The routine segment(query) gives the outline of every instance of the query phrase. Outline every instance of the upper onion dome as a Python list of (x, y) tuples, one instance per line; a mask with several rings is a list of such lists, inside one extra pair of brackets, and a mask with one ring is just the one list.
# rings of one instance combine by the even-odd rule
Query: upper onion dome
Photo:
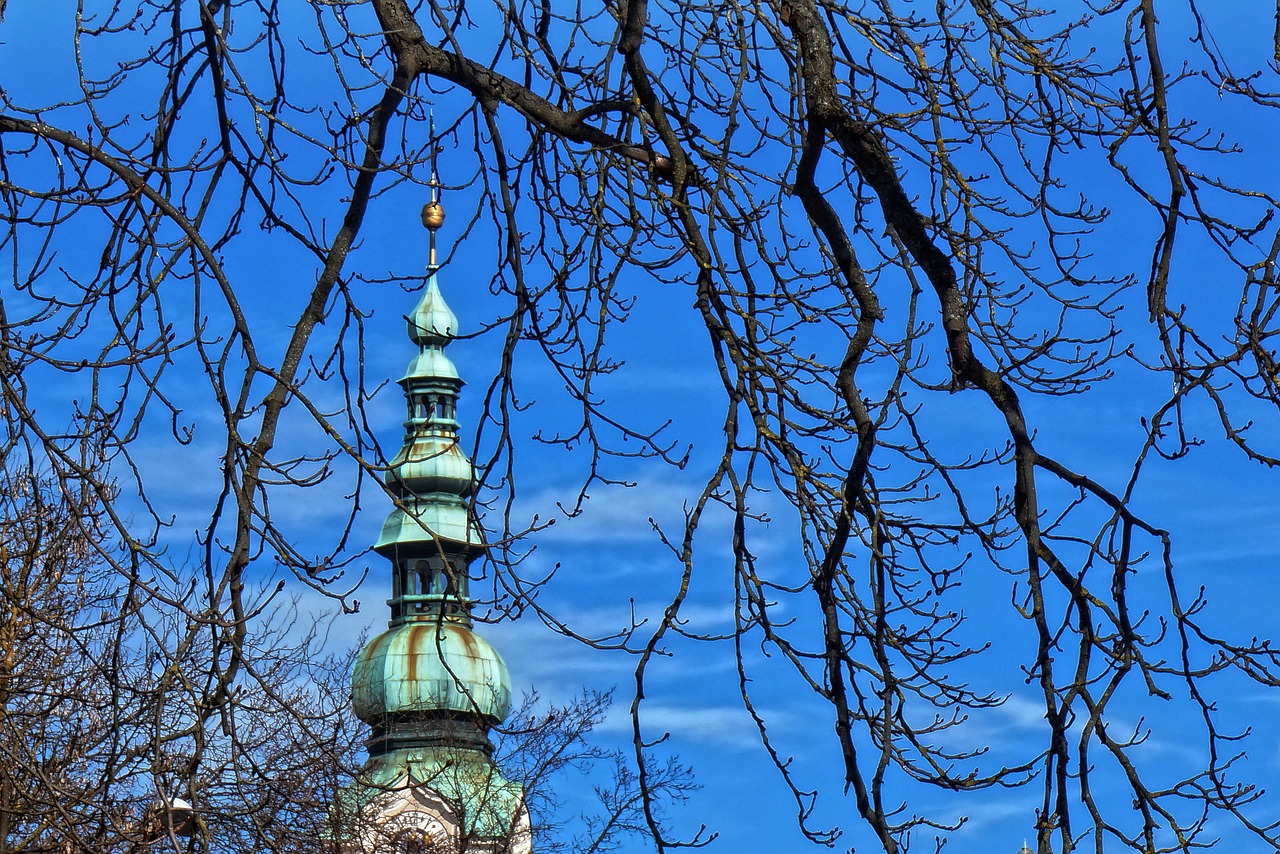
[(412, 341), (421, 346), (446, 343), (455, 337), (458, 329), (457, 317), (444, 300), (433, 272), (429, 277), (427, 286), (415, 309), (407, 318), (408, 334)]

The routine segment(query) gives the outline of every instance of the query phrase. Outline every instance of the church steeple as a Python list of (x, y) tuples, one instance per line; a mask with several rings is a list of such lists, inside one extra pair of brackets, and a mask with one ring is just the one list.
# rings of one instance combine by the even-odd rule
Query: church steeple
[[(488, 731), (505, 719), (510, 709), (510, 681), (502, 657), (472, 629), (469, 564), (487, 551), (483, 535), (470, 507), (475, 470), (458, 443), (457, 399), (463, 383), (445, 349), (457, 336), (458, 320), (445, 302), (437, 280), (436, 233), (444, 221), (433, 154), (431, 197), (421, 216), (430, 234), (428, 281), (416, 308), (407, 317), (408, 337), (419, 348), (399, 382), (407, 401), (404, 442), (384, 477), (395, 504), (373, 549), (393, 564), (389, 629), (368, 643), (356, 659), (352, 675), (352, 703), (357, 715), (370, 726), (369, 759), (351, 792), (376, 835), (400, 838), (407, 832), (419, 832), (442, 851), (530, 852), (529, 819), (520, 785), (505, 780), (492, 761)], [(369, 849), (364, 838), (358, 850)]]

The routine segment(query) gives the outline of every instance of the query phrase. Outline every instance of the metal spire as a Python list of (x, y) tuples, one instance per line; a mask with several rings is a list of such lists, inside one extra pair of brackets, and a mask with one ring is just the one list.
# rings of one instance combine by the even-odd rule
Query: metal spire
[(435, 133), (433, 111), (430, 120), (431, 156), (431, 177), (429, 183), (431, 193), (429, 202), (422, 209), (422, 222), (429, 232), (429, 254), (428, 269), (433, 275), (438, 268), (436, 249), (436, 232), (444, 223), (444, 212), (439, 200), (440, 185), (437, 166), (438, 154), (441, 150)]

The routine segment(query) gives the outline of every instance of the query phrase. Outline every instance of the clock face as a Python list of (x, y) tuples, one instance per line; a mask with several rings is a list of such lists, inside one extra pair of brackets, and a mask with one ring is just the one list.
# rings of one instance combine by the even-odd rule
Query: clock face
[(429, 813), (414, 811), (406, 811), (397, 816), (394, 822), (396, 828), (385, 846), (379, 846), (378, 852), (388, 854), (455, 854), (449, 843), (448, 829), (437, 817)]

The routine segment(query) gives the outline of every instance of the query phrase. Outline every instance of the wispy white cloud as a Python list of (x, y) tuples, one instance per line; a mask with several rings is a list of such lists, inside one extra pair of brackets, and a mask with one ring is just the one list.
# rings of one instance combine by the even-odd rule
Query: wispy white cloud
[[(701, 744), (736, 751), (758, 751), (760, 744), (759, 731), (748, 713), (740, 706), (720, 705), (690, 706), (655, 703), (644, 703), (640, 709), (642, 734), (646, 741), (654, 741), (666, 734), (673, 736), (672, 748), (678, 750), (680, 744), (695, 741)], [(601, 731), (611, 734), (628, 734), (632, 732), (632, 721), (628, 707), (615, 706), (601, 726)], [(772, 712), (769, 719), (776, 722), (784, 713)]]
[(654, 528), (655, 524), (670, 536), (679, 536), (683, 526), (685, 509), (690, 499), (690, 485), (673, 481), (649, 480), (632, 487), (605, 485), (593, 488), (576, 515), (569, 517), (562, 511), (571, 499), (568, 490), (545, 489), (519, 504), (523, 507), (540, 508), (543, 518), (555, 518), (555, 523), (537, 535), (537, 540), (548, 544), (647, 543), (657, 544), (660, 538)]
[(964, 812), (965, 820), (964, 830), (970, 834), (1006, 825), (1012, 819), (1033, 817), (1034, 812), (1025, 793), (1018, 792), (1005, 796), (987, 797), (970, 805)]
[[(610, 556), (605, 569), (633, 575), (653, 566), (655, 561), (675, 561), (674, 553), (663, 544), (663, 537), (678, 547), (682, 539), (687, 517), (704, 484), (696, 477), (663, 477), (639, 480), (634, 486), (602, 485), (594, 487), (573, 517), (565, 512), (577, 495), (571, 487), (550, 485), (516, 502), (520, 517), (556, 521), (530, 538), (529, 542), (557, 555), (569, 548), (590, 548)], [(788, 509), (781, 506), (781, 499), (773, 493), (759, 493), (752, 498), (751, 513), (788, 521), (752, 522), (748, 524), (748, 549), (760, 560), (776, 559), (796, 546)], [(729, 509), (712, 502), (703, 511), (694, 545), (696, 562), (732, 559), (731, 551), (733, 515)]]

